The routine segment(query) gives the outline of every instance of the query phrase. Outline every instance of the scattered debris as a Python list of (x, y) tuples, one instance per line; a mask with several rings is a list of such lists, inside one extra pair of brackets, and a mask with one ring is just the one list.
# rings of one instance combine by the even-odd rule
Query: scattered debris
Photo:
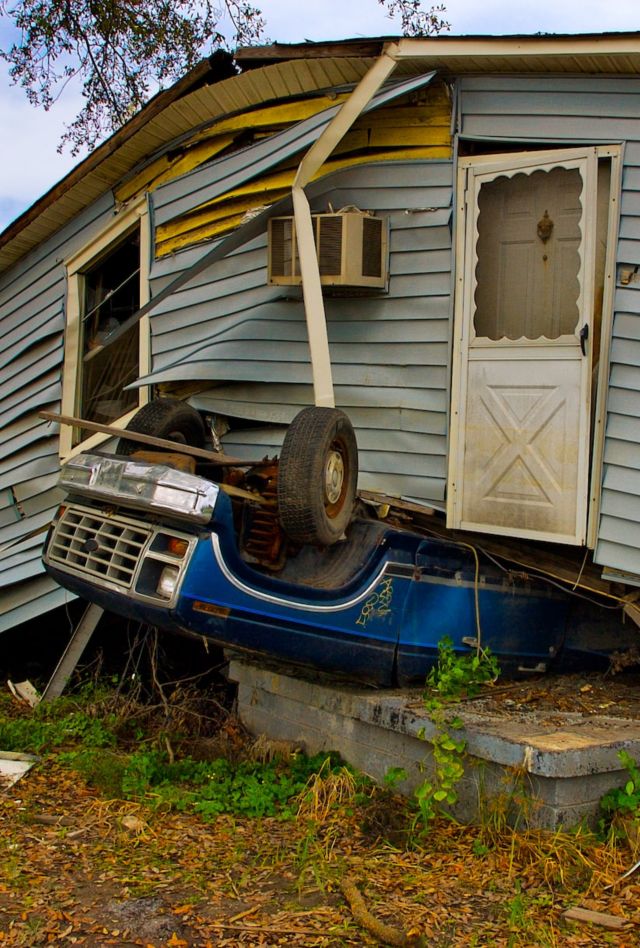
[(611, 674), (617, 674), (626, 668), (633, 667), (640, 665), (640, 649), (635, 646), (623, 651), (614, 651), (610, 657), (610, 668)]
[(137, 835), (141, 835), (148, 829), (148, 825), (144, 821), (132, 814), (127, 814), (122, 819), (122, 825), (128, 830)]
[(611, 889), (620, 882), (628, 878), (636, 872), (640, 867), (640, 860), (639, 860), (618, 879), (617, 878), (616, 882), (605, 886), (605, 889)]
[[(411, 831), (414, 812), (408, 802), (374, 786), (365, 799), (344, 770), (307, 786), (288, 819), (212, 813), (211, 818), (160, 804), (154, 793), (137, 800), (101, 796), (93, 777), (70, 769), (67, 756), (47, 752), (47, 766), (36, 767), (17, 792), (6, 794), (0, 813), (0, 834), (6, 849), (0, 893), (0, 944), (8, 946), (53, 944), (219, 946), (287, 944), (291, 948), (364, 948), (382, 944), (466, 946), (510, 943), (515, 948), (548, 943), (600, 948), (608, 938), (634, 945), (640, 918), (640, 863), (625, 873), (633, 858), (617, 836), (602, 841), (582, 827), (572, 833), (516, 832), (505, 824), (501, 809), (512, 797), (505, 796), (479, 825), (463, 826), (439, 820), (425, 836)], [(126, 695), (88, 699), (85, 723), (116, 712), (144, 730), (144, 746), (164, 752), (163, 735), (169, 733), (177, 761), (195, 752), (202, 761), (225, 750), (237, 761), (260, 756), (270, 759), (285, 748), (263, 740), (256, 748), (234, 718), (224, 715), (214, 698), (174, 684), (165, 688), (166, 704), (154, 697), (147, 706)], [(606, 693), (625, 715), (640, 710), (640, 696), (635, 673), (631, 688), (626, 674), (622, 680), (583, 675), (558, 683), (558, 691), (548, 679), (491, 691), (494, 705), (529, 715), (529, 707), (550, 714), (555, 702), (572, 709), (578, 696), (596, 710)], [(40, 718), (4, 691), (7, 720)], [(591, 917), (563, 914), (569, 904), (582, 904), (617, 927), (608, 930)], [(135, 752), (141, 741), (120, 724), (118, 731)], [(100, 747), (96, 756), (108, 771), (112, 757)], [(167, 732), (167, 705), (172, 729)]]
[(7, 684), (9, 689), (15, 698), (25, 702), (34, 708), (40, 701), (40, 695), (31, 682), (27, 680), (15, 683), (8, 679)]
[[(125, 900), (115, 899), (108, 902), (104, 908), (105, 915), (109, 918), (109, 925), (117, 924), (121, 938), (125, 931), (129, 932), (129, 938), (143, 939), (147, 942), (151, 941), (171, 944), (171, 938), (174, 945), (188, 945), (186, 941), (177, 940), (177, 932), (182, 934), (180, 926), (176, 932), (176, 922), (174, 917), (168, 914), (163, 899), (159, 897), (151, 896)], [(110, 935), (115, 935), (113, 929)]]
[(261, 763), (265, 763), (277, 759), (287, 760), (299, 753), (301, 749), (294, 743), (289, 741), (269, 739), (266, 735), (259, 735), (248, 748), (248, 754), (251, 759)]
[(44, 814), (33, 814), (28, 817), (28, 822), (49, 826), (58, 826), (67, 827), (74, 826), (76, 822), (75, 820), (62, 815)]

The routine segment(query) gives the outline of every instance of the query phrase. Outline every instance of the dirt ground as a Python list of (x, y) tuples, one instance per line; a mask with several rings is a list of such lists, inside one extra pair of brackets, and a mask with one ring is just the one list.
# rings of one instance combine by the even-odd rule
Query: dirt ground
[[(623, 841), (605, 843), (585, 833), (514, 833), (500, 821), (500, 813), (488, 814), (483, 826), (463, 827), (442, 819), (423, 835), (411, 830), (413, 815), (405, 802), (383, 791), (287, 821), (220, 816), (207, 824), (194, 814), (160, 811), (149, 804), (104, 799), (55, 756), (46, 757), (6, 793), (0, 802), (0, 946), (74, 945), (161, 948), (280, 945), (314, 948), (387, 944), (516, 948), (523, 946), (640, 946), (640, 872), (620, 880), (640, 854)], [(637, 716), (640, 709), (639, 676), (586, 675), (498, 686), (482, 701), (507, 714), (546, 709)], [(564, 910), (577, 906), (614, 916), (624, 928), (619, 930), (563, 919)], [(347, 901), (345, 882), (361, 893), (374, 922), (389, 926), (402, 941), (388, 941)]]

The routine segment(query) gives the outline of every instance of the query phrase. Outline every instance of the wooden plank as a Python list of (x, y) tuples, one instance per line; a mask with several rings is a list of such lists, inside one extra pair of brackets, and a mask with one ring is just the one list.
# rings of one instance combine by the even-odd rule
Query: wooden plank
[(435, 514), (435, 509), (425, 504), (424, 505), (411, 502), (376, 491), (359, 490), (358, 495), (363, 501), (403, 511), (407, 511), (420, 514), (426, 516), (431, 516)]
[(64, 690), (96, 627), (104, 612), (103, 608), (95, 604), (90, 604), (87, 608), (73, 634), (40, 699), (41, 702), (46, 703), (60, 696)]
[[(195, 459), (182, 453), (167, 453), (141, 450), (133, 452), (131, 458), (150, 463), (163, 463), (176, 469), (191, 474), (195, 473)], [(269, 501), (261, 496), (239, 487), (221, 482), (212, 482), (217, 484), (221, 489), (230, 496), (267, 506), (275, 506), (275, 502)]]
[(364, 40), (335, 41), (316, 43), (285, 44), (275, 43), (268, 46), (252, 47), (240, 47), (234, 51), (234, 58), (240, 63), (250, 63), (252, 68), (273, 62), (287, 61), (297, 59), (308, 59), (311, 53), (314, 58), (333, 58), (347, 55), (351, 57), (377, 57), (383, 49), (384, 41), (380, 39)]
[(570, 920), (585, 922), (603, 927), (610, 930), (617, 930), (619, 931), (627, 929), (631, 924), (630, 920), (616, 916), (578, 907), (567, 909), (563, 914), (563, 918)]
[[(81, 428), (89, 431), (109, 434), (115, 437), (123, 437), (129, 440), (176, 452), (177, 444), (169, 440), (146, 435), (141, 433), (88, 421), (77, 417), (57, 414), (52, 412), (42, 411), (38, 415), (46, 420)], [(221, 466), (230, 466), (249, 467), (258, 466), (266, 462), (260, 461), (254, 462), (231, 457), (220, 453), (187, 445), (179, 444), (179, 453), (199, 458)]]

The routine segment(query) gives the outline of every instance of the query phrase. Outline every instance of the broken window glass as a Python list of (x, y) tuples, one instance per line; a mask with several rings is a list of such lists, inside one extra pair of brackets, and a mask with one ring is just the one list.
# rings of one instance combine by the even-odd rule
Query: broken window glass
[[(140, 308), (140, 236), (137, 228), (122, 239), (95, 263), (83, 272), (81, 284), (82, 304), (81, 358), (77, 413), (81, 418), (108, 425), (138, 405), (138, 392), (134, 390), (126, 391), (125, 387), (139, 377), (139, 328), (136, 323), (112, 343), (109, 338)], [(87, 436), (88, 432), (80, 432), (75, 443)]]

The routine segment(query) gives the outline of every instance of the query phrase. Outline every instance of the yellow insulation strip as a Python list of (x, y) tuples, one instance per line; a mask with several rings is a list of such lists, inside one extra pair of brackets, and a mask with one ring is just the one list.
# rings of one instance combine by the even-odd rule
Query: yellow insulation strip
[[(254, 195), (254, 200), (248, 202), (245, 196), (240, 196), (235, 200), (226, 200), (214, 206), (208, 205), (203, 209), (180, 218), (181, 229), (178, 233), (184, 233), (210, 223), (214, 224), (230, 216), (243, 215), (255, 208), (273, 203), (286, 195), (290, 189), (286, 185), (281, 188), (275, 188), (266, 190), (261, 194)], [(166, 235), (160, 231), (167, 230), (167, 237), (171, 237), (171, 228), (169, 224), (158, 228), (158, 234), (159, 240), (164, 240)]]
[[(396, 105), (376, 110), (374, 114), (361, 116), (352, 129), (339, 144), (331, 159), (324, 164), (318, 177), (345, 168), (377, 161), (450, 158), (452, 153), (450, 130), (450, 101), (446, 87), (442, 83), (426, 89), (415, 104)], [(286, 194), (292, 185), (299, 159), (296, 154), (272, 172), (228, 192), (157, 228), (156, 235), (156, 255), (163, 256), (183, 248), (224, 234), (241, 223), (248, 212), (258, 207), (272, 204)], [(234, 116), (216, 123), (193, 137), (193, 150), (212, 144), (208, 136), (250, 130), (254, 141), (268, 132), (272, 134), (276, 125), (286, 127), (346, 98), (343, 94), (334, 98), (326, 97), (283, 103)], [(165, 179), (176, 173), (173, 167), (162, 172)], [(199, 159), (195, 155), (192, 167), (197, 165)]]
[(228, 134), (202, 143), (197, 146), (191, 146), (186, 153), (181, 151), (180, 155), (172, 159), (165, 155), (150, 164), (132, 178), (116, 189), (115, 194), (116, 201), (125, 202), (140, 192), (153, 190), (163, 183), (188, 172), (192, 170), (213, 157), (229, 146), (234, 141), (235, 135)]
[(171, 158), (166, 154), (153, 161), (132, 178), (115, 190), (116, 201), (124, 202), (143, 191), (152, 191), (161, 184), (190, 171), (207, 161), (228, 146), (242, 133), (251, 132), (255, 140), (268, 137), (276, 132), (344, 101), (346, 94), (325, 96), (292, 102), (288, 102), (239, 114), (214, 123), (180, 144), (176, 158)]
[(270, 129), (275, 125), (287, 127), (343, 102), (347, 97), (347, 93), (333, 96), (324, 96), (284, 103), (239, 114), (217, 122), (207, 128), (200, 131), (190, 139), (187, 144), (227, 132), (261, 128)]
[(377, 109), (374, 113), (362, 116), (358, 120), (353, 127), (358, 127), (364, 123), (369, 126), (392, 125), (396, 127), (402, 127), (414, 125), (421, 125), (435, 120), (436, 124), (449, 124), (451, 107), (449, 97), (445, 87), (441, 86), (437, 87), (428, 86), (428, 99), (412, 105), (400, 104)]
[[(199, 226), (191, 227), (175, 237), (157, 244), (157, 256), (162, 257), (197, 244), (233, 230), (242, 224), (246, 218), (247, 210), (245, 209), (231, 216), (226, 215), (217, 221), (204, 223)], [(272, 197), (273, 202), (284, 196), (289, 192), (275, 193)]]
[(450, 139), (449, 124), (445, 127), (431, 126), (395, 128), (377, 128), (371, 130), (370, 144), (371, 148), (382, 147), (395, 147), (430, 146), (437, 145), (444, 146), (448, 144)]
[[(295, 174), (295, 168), (270, 176), (269, 182), (265, 178), (236, 190), (200, 207), (196, 211), (158, 227), (156, 233), (156, 255), (160, 257), (220, 235), (238, 226), (243, 220), (247, 212), (258, 206), (272, 204), (288, 193)], [(376, 153), (372, 152), (325, 163), (318, 178), (331, 172), (358, 165), (381, 161), (416, 159), (447, 159), (451, 157), (451, 145), (415, 148), (404, 148)], [(227, 207), (234, 212), (232, 216), (227, 216)], [(243, 202), (233, 200), (244, 196)], [(242, 213), (237, 209), (242, 206)]]
[[(278, 171), (263, 176), (200, 205), (192, 211), (180, 218), (182, 220), (197, 214), (202, 214), (208, 208), (212, 208), (242, 196), (258, 197), (258, 201), (246, 206), (252, 206), (256, 203), (264, 203), (273, 189), (285, 187), (291, 187), (298, 163), (298, 155), (291, 162), (280, 165)], [(363, 132), (355, 133), (351, 141), (351, 147), (344, 149), (349, 152), (363, 150), (368, 147), (368, 136)], [(342, 150), (337, 148), (333, 154), (337, 154)], [(176, 222), (173, 221), (166, 227)], [(261, 195), (264, 200), (260, 199)]]

